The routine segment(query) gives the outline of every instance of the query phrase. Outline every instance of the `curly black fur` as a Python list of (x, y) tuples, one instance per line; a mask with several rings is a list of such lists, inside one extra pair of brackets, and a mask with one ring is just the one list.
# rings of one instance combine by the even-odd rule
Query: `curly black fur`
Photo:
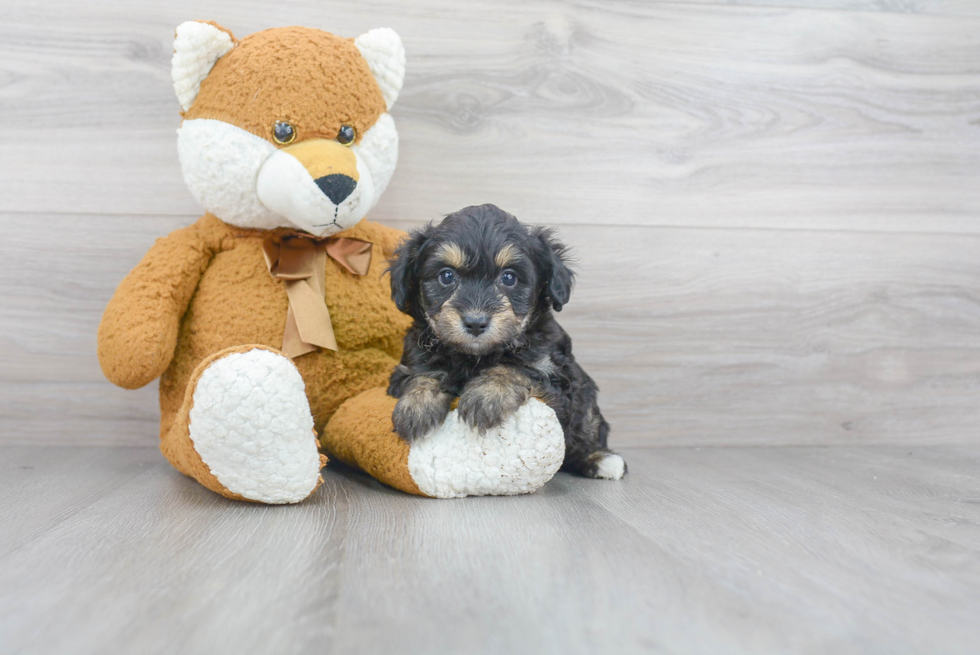
[(598, 409), (596, 384), (575, 361), (569, 336), (555, 321), (553, 314), (569, 301), (574, 276), (568, 265), (567, 250), (548, 229), (522, 225), (516, 218), (491, 204), (466, 208), (446, 217), (439, 225), (430, 224), (413, 232), (397, 251), (389, 266), (393, 298), (399, 309), (416, 319), (406, 336), (402, 361), (391, 377), (388, 394), (399, 399), (393, 418), (396, 431), (409, 442), (423, 435), (443, 421), (449, 410), (449, 399), (459, 397), (460, 417), (482, 431), (500, 424), (533, 394), (554, 408), (565, 434), (566, 452), (563, 468), (593, 478), (607, 449), (609, 426)]

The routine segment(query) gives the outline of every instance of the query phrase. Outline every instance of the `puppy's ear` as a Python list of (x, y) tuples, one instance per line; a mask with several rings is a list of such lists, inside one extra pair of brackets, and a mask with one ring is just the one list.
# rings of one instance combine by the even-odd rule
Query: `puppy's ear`
[(391, 297), (400, 311), (416, 318), (421, 318), (418, 305), (418, 298), (420, 291), (418, 269), (422, 250), (431, 235), (433, 227), (431, 223), (424, 227), (413, 231), (397, 248), (387, 268), (391, 284)]
[(538, 240), (540, 249), (538, 259), (541, 277), (545, 281), (542, 296), (549, 299), (554, 310), (559, 312), (569, 300), (574, 278), (574, 274), (569, 267), (569, 259), (566, 246), (555, 237), (552, 230), (545, 228), (535, 228), (531, 235)]

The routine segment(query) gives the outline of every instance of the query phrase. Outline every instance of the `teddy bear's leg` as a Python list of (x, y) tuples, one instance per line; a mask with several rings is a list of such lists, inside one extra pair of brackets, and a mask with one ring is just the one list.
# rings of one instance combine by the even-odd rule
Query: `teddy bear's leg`
[(277, 351), (263, 346), (245, 346), (224, 350), (204, 360), (195, 370), (186, 389), (183, 403), (172, 427), (161, 442), (161, 450), (174, 466), (209, 489), (229, 498), (273, 504), (296, 503), (308, 497), (323, 482), (319, 473), (327, 459), (318, 453), (318, 444), (302, 377), (292, 362)]
[(371, 389), (345, 402), (327, 423), (321, 440), (325, 448), (339, 459), (364, 470), (380, 481), (406, 492), (432, 497), (449, 498), (477, 495), (511, 495), (534, 492), (550, 480), (562, 464), (565, 445), (562, 429), (553, 410), (541, 401), (532, 398), (500, 426), (481, 435), (463, 422), (455, 410), (451, 411), (442, 426), (410, 445), (393, 432), (391, 416), (397, 401), (387, 395), (384, 389)]

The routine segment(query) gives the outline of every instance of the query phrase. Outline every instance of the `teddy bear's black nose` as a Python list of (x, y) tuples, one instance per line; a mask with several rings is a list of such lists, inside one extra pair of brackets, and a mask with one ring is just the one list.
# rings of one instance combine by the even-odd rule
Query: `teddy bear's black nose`
[(338, 205), (348, 198), (357, 186), (357, 182), (349, 176), (341, 174), (332, 174), (315, 179), (315, 182), (321, 190), (334, 204)]

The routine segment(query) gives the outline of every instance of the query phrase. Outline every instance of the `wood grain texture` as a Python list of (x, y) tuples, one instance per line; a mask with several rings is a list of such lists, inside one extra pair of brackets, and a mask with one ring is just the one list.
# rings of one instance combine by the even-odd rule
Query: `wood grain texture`
[(603, 389), (600, 402), (613, 424), (614, 442), (628, 444), (794, 444), (887, 442), (926, 443), (976, 443), (976, 427), (980, 422), (980, 353), (976, 338), (980, 324), (976, 238), (930, 235), (776, 231), (625, 228), (563, 228), (581, 254), (581, 285), (559, 320), (570, 328), (578, 356)]
[(162, 5), (47, 0), (9, 5), (0, 29), (0, 116), (0, 212), (187, 215), (197, 210), (180, 177), (173, 130), (180, 123), (168, 73), (173, 27), (189, 17), (213, 17), (241, 35), (277, 24), (309, 24), (352, 35), (384, 23), (403, 34), (410, 60), (405, 88), (394, 112), (403, 138), (400, 168), (376, 215), (389, 220), (418, 220), (488, 199), (545, 222), (976, 232), (980, 190), (974, 178), (980, 159), (980, 36), (980, 20), (958, 17), (629, 1), (459, 3), (447, 0), (326, 4), (307, 0), (270, 9), (266, 3), (180, 0)]
[(870, 12), (888, 12), (908, 14), (921, 14), (975, 17), (980, 17), (980, 5), (972, 0), (670, 0), (676, 2), (718, 5), (721, 4), (755, 6), (805, 8), (823, 10), (844, 10)]
[(941, 16), (953, 2), (906, 3), (866, 0), (866, 12), (687, 3), (629, 2), (452, 3), (442, 0), (411, 4), (384, 1), (327, 6), (305, 0), (275, 9), (258, 2), (176, 2), (159, 5), (49, 0), (9, 5), (0, 32), (0, 192), (0, 443), (156, 444), (155, 385), (133, 393), (106, 384), (95, 360), (95, 329), (114, 287), (156, 239), (199, 215), (181, 180), (173, 131), (179, 120), (169, 78), (172, 27), (188, 17), (213, 17), (243, 35), (273, 24), (305, 23), (352, 35), (383, 23), (400, 30), (409, 51), (409, 75), (395, 114), (403, 137), (401, 166), (373, 218), (406, 228), (471, 203), (491, 200), (530, 222), (560, 225), (582, 263), (579, 287), (561, 321), (574, 337), (578, 356), (599, 382), (615, 445), (687, 444), (974, 443), (979, 406), (977, 219), (980, 191), (974, 176), (980, 161), (980, 20)]
[[(557, 318), (573, 337), (576, 355), (601, 388), (600, 404), (612, 425), (612, 445), (903, 443), (975, 443), (980, 416), (980, 353), (976, 337), (980, 330), (980, 236), (805, 231), (563, 226), (558, 233), (573, 249), (580, 277), (570, 303)], [(158, 415), (155, 384), (134, 393), (115, 388), (104, 380), (95, 357), (95, 333), (102, 310), (120, 279), (150, 244), (144, 233), (171, 229), (180, 223), (170, 217), (129, 219), (68, 215), (52, 217), (55, 235), (31, 246), (46, 274), (30, 275), (11, 264), (35, 236), (25, 222), (12, 222), (0, 247), (0, 277), (17, 282), (0, 287), (0, 357), (6, 364), (0, 371), (0, 442), (16, 443), (156, 445)]]
[[(155, 450), (143, 448), (116, 448), (109, 450), (98, 448), (78, 448), (66, 449), (27, 447), (0, 447), (0, 554), (0, 558), (20, 548), (120, 487), (141, 473), (143, 467), (152, 462)], [(0, 652), (5, 648), (0, 638)]]
[[(87, 653), (123, 652), (158, 653), (320, 652), (479, 653), (974, 653), (980, 646), (980, 483), (975, 475), (980, 459), (977, 446), (912, 448), (878, 447), (818, 448), (626, 449), (631, 471), (625, 482), (590, 481), (562, 474), (531, 496), (434, 501), (400, 494), (348, 469), (327, 470), (326, 483), (308, 502), (294, 507), (258, 506), (224, 500), (174, 472), (154, 449), (60, 449), (63, 469), (43, 465), (50, 448), (0, 447), (0, 498), (31, 485), (29, 501), (60, 520), (26, 526), (17, 503), (0, 503), (0, 524), (16, 546), (0, 552), (0, 647), (4, 652)], [(107, 492), (76, 499), (65, 491), (90, 485), (103, 478)]]

